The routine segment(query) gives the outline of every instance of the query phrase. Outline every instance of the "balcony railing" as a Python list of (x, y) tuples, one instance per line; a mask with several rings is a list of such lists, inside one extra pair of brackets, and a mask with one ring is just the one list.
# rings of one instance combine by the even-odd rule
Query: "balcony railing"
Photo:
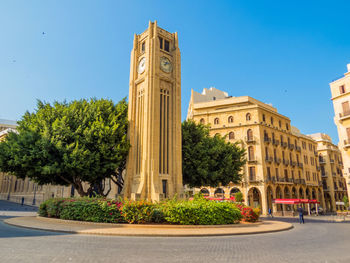
[(287, 160), (283, 160), (283, 164), (287, 166), (289, 165), (289, 161)]
[(267, 156), (265, 159), (266, 162), (272, 163), (273, 161), (273, 157), (271, 157)]
[(299, 168), (303, 168), (303, 163), (297, 163), (297, 165)]
[(321, 169), (321, 167), (320, 166), (316, 166), (317, 171), (320, 171)]
[(250, 137), (245, 137), (246, 144), (247, 143), (255, 143), (256, 141), (254, 137), (252, 136), (248, 136)]
[(253, 176), (254, 175), (250, 175), (248, 179), (249, 179), (249, 182), (259, 182), (259, 181), (255, 175)]
[(250, 164), (254, 164), (257, 163), (257, 158), (255, 157), (250, 157), (252, 158), (248, 158), (247, 162)]
[(330, 190), (329, 186), (327, 186), (323, 185), (323, 190), (326, 191), (330, 191)]
[(278, 146), (280, 144), (279, 141), (279, 140), (274, 139), (273, 138), (272, 143), (274, 146)]
[(281, 163), (281, 159), (279, 158), (274, 158), (274, 162), (279, 165)]
[(323, 164), (322, 165), (326, 163), (326, 160), (322, 158), (319, 158), (319, 164)]
[(344, 148), (350, 148), (350, 140), (348, 139), (349, 140), (344, 140)]
[(326, 172), (324, 172), (322, 173), (321, 174), (322, 177), (327, 177), (328, 175), (328, 173)]
[(317, 158), (318, 154), (317, 151), (314, 151), (314, 154)]
[(339, 117), (341, 120), (346, 118), (350, 117), (350, 111), (345, 111), (341, 113), (339, 113)]
[(334, 163), (334, 159), (330, 159), (330, 163)]
[(281, 142), (281, 146), (284, 148), (286, 148), (288, 146), (287, 142)]
[(301, 152), (301, 147), (299, 146), (295, 146), (296, 151)]
[(271, 138), (267, 137), (264, 137), (264, 142), (266, 143), (270, 143), (271, 142)]
[(288, 148), (291, 150), (294, 150), (294, 144), (288, 144)]
[(295, 183), (300, 184), (304, 184), (305, 185), (306, 184), (305, 179), (295, 179)]
[(290, 161), (291, 166), (294, 167), (298, 164), (297, 163), (293, 161)]
[(336, 177), (336, 173), (334, 172), (332, 172), (332, 176), (335, 177)]

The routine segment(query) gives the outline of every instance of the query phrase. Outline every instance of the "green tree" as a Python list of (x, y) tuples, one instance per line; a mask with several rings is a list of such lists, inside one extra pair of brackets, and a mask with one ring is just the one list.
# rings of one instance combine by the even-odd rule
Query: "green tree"
[(235, 195), (235, 201), (240, 203), (243, 202), (243, 194), (240, 192), (236, 192)]
[(0, 171), (12, 174), (19, 178), (29, 178), (40, 184), (72, 185), (82, 197), (91, 194), (94, 190), (103, 195), (109, 194), (110, 189), (105, 189), (105, 179), (111, 179), (121, 187), (123, 183), (121, 172), (124, 168), (130, 145), (127, 139), (127, 103), (125, 99), (116, 104), (109, 100), (101, 99), (91, 99), (60, 103), (55, 102), (51, 104), (38, 101), (37, 108), (34, 113), (26, 112), (19, 124), (18, 133), (10, 133), (0, 145)]
[(191, 120), (182, 122), (182, 161), (183, 183), (187, 184), (191, 187), (210, 186), (215, 187), (221, 183), (222, 185), (226, 185), (230, 182), (237, 183), (241, 180), (241, 176), (240, 172), (245, 162), (245, 151), (238, 146), (237, 143), (233, 144), (225, 141), (225, 139), (219, 136), (209, 137), (209, 128), (201, 124), (197, 124)]

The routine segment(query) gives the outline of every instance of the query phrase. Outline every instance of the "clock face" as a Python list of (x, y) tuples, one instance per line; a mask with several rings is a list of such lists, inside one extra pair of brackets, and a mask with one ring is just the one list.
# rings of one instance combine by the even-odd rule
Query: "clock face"
[(139, 62), (137, 71), (138, 71), (139, 74), (143, 73), (145, 69), (146, 65), (146, 59), (144, 56)]
[(169, 59), (165, 57), (161, 57), (160, 62), (160, 67), (164, 72), (168, 73), (172, 72), (173, 67), (172, 64)]

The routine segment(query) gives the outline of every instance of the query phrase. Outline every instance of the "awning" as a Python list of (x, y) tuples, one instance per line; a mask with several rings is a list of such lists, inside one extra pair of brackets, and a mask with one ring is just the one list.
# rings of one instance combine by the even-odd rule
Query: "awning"
[(316, 199), (312, 200), (308, 199), (273, 199), (272, 202), (278, 204), (295, 204), (310, 203), (317, 204), (315, 203), (319, 204), (319, 203)]

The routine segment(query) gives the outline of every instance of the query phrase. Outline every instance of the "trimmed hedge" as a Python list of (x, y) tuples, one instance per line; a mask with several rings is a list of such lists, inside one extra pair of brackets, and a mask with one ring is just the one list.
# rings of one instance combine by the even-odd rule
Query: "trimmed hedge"
[(192, 200), (194, 201), (172, 202), (164, 206), (164, 211), (166, 222), (184, 225), (210, 225), (231, 224), (238, 223), (242, 217), (240, 211), (233, 203), (225, 202), (216, 202), (205, 200)]
[(202, 197), (198, 196), (194, 200), (188, 201), (182, 201), (172, 200), (159, 203), (153, 203), (145, 201), (133, 201), (125, 200), (121, 202), (119, 201), (94, 198), (79, 198), (75, 199), (67, 198), (49, 199), (41, 204), (38, 212), (40, 216), (64, 219), (95, 222), (118, 223), (143, 224), (148, 223), (162, 223), (188, 225), (209, 225), (232, 224), (239, 223), (239, 221), (256, 222), (259, 217), (258, 212), (249, 207), (239, 204), (228, 202), (220, 202), (210, 201)]

